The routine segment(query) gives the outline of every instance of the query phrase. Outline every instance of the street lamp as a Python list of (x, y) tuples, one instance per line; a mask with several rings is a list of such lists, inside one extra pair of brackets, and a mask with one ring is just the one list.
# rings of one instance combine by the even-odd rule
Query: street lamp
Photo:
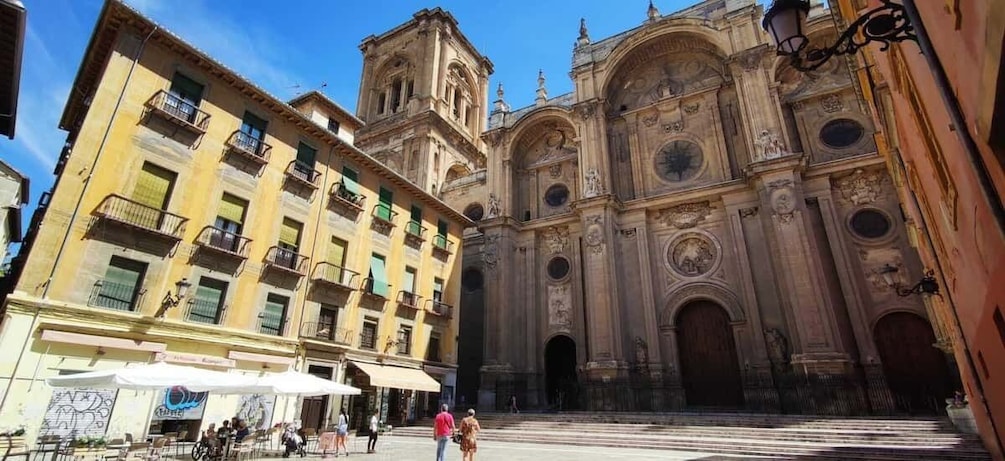
[(894, 276), (900, 269), (889, 264), (886, 264), (877, 271), (882, 277), (887, 286), (893, 289), (899, 296), (904, 297), (915, 294), (939, 295), (939, 287), (938, 283), (934, 277), (934, 272), (930, 270), (925, 272), (921, 280), (912, 287), (908, 289), (901, 288), (899, 282), (894, 280)]
[(805, 33), (806, 21), (810, 8), (810, 0), (775, 0), (765, 14), (761, 25), (769, 34), (776, 45), (778, 56), (789, 56), (792, 67), (804, 72), (814, 70), (822, 65), (833, 56), (854, 53), (860, 48), (874, 41), (883, 44), (881, 51), (888, 49), (891, 43), (909, 40), (917, 41), (914, 30), (902, 4), (895, 3), (891, 0), (880, 0), (881, 5), (868, 11), (862, 16), (855, 20), (833, 45), (822, 48), (811, 43)]
[(169, 291), (163, 300), (163, 304), (167, 305), (171, 307), (176, 307), (187, 294), (187, 292), (191, 285), (185, 277), (175, 283), (176, 289), (176, 294), (174, 297)]

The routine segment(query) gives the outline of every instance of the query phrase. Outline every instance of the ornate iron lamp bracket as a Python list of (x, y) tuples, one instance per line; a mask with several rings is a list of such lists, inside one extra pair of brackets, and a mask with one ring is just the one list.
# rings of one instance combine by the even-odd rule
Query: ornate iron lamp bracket
[[(798, 70), (805, 72), (817, 69), (835, 55), (852, 54), (872, 42), (882, 43), (881, 51), (886, 51), (892, 43), (910, 40), (917, 42), (917, 37), (909, 19), (906, 15), (904, 6), (891, 0), (881, 0), (882, 5), (870, 10), (850, 24), (833, 45), (825, 48), (820, 48), (810, 45), (809, 49), (791, 54), (791, 65)], [(781, 56), (787, 54), (780, 52)]]

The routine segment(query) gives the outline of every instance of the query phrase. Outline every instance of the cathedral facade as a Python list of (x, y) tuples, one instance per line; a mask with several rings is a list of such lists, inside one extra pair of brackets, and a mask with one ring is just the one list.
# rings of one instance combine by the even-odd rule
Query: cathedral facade
[[(573, 92), (549, 98), (542, 74), (535, 104), (516, 110), (507, 105), (501, 85), (490, 108), (488, 81), (493, 65), (462, 36), (453, 17), (441, 10), (423, 10), (402, 26), (363, 41), (364, 69), (357, 112), (367, 125), (356, 133), (357, 145), (480, 224), (465, 233), (459, 349), (458, 401), (488, 409), (505, 407), (514, 395), (523, 408), (665, 411), (698, 408), (849, 414), (934, 411), (952, 391), (952, 362), (942, 346), (944, 334), (921, 296), (897, 296), (923, 274), (890, 179), (876, 147), (874, 123), (847, 62), (837, 59), (811, 73), (797, 72), (776, 56), (760, 26), (763, 10), (753, 0), (710, 0), (665, 16), (651, 6), (639, 27), (596, 41), (582, 22), (572, 55)], [(836, 36), (832, 14), (817, 4), (811, 14), (811, 36)]]

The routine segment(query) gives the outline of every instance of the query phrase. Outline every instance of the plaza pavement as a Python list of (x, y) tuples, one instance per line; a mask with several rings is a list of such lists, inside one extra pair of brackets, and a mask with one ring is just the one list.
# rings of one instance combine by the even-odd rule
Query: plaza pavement
[[(766, 459), (753, 457), (725, 456), (694, 452), (661, 450), (572, 446), (545, 444), (498, 442), (480, 442), (475, 461), (606, 461), (610, 460), (661, 461), (701, 460), (706, 461), (740, 459)], [(374, 454), (365, 454), (366, 438), (360, 437), (355, 451), (350, 444), (351, 453), (348, 457), (341, 455), (336, 458), (329, 455), (323, 460), (398, 461), (435, 461), (436, 445), (432, 437), (424, 438), (401, 436), (387, 436), (379, 438), (377, 448), (378, 452)], [(446, 461), (461, 461), (459, 445), (451, 443), (448, 447)], [(305, 458), (290, 458), (289, 461), (300, 459), (312, 461), (322, 460), (321, 455), (309, 455)], [(278, 458), (264, 458), (256, 461), (276, 461)]]

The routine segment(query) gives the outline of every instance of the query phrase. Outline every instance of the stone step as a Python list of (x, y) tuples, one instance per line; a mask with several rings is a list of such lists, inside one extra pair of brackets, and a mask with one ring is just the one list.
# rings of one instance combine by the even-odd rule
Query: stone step
[(602, 422), (663, 424), (667, 423), (680, 424), (702, 424), (717, 423), (722, 426), (740, 425), (744, 426), (810, 424), (869, 426), (882, 425), (904, 427), (923, 427), (952, 428), (948, 419), (939, 417), (925, 418), (872, 418), (868, 417), (856, 418), (826, 417), (795, 415), (785, 415), (678, 413), (667, 414), (653, 413), (636, 413), (632, 414), (622, 413), (582, 413), (568, 412), (555, 414), (545, 414), (523, 413), (514, 415), (495, 413), (479, 413), (479, 420), (490, 421), (503, 420), (570, 422)]
[[(899, 460), (921, 461), (926, 460), (949, 460), (982, 461), (991, 459), (980, 447), (927, 445), (921, 446), (886, 445), (874, 446), (859, 446), (851, 444), (833, 444), (786, 442), (756, 441), (725, 437), (713, 440), (671, 439), (627, 436), (577, 436), (573, 434), (540, 434), (486, 430), (479, 433), (479, 439), (489, 441), (552, 444), (585, 446), (639, 448), (704, 452), (725, 455), (740, 455), (774, 457), (805, 457), (814, 459)], [(398, 428), (394, 430), (395, 436), (411, 436), (428, 438), (429, 428)], [(409, 429), (424, 429), (414, 434)]]
[[(658, 424), (585, 423), (579, 422), (561, 422), (484, 420), (479, 417), (479, 422), (483, 428), (491, 428), (506, 429), (519, 428), (575, 430), (584, 425), (595, 428), (612, 428), (620, 430), (627, 428), (634, 430), (654, 430), (680, 428), (712, 428), (716, 430), (797, 431), (835, 433), (866, 433), (889, 434), (914, 433), (922, 435), (943, 434), (955, 434), (952, 428), (926, 428), (922, 429), (887, 426), (875, 426), (851, 425), (833, 426), (824, 424), (814, 425), (792, 425), (775, 427), (698, 425)], [(433, 425), (430, 420), (416, 425)]]

